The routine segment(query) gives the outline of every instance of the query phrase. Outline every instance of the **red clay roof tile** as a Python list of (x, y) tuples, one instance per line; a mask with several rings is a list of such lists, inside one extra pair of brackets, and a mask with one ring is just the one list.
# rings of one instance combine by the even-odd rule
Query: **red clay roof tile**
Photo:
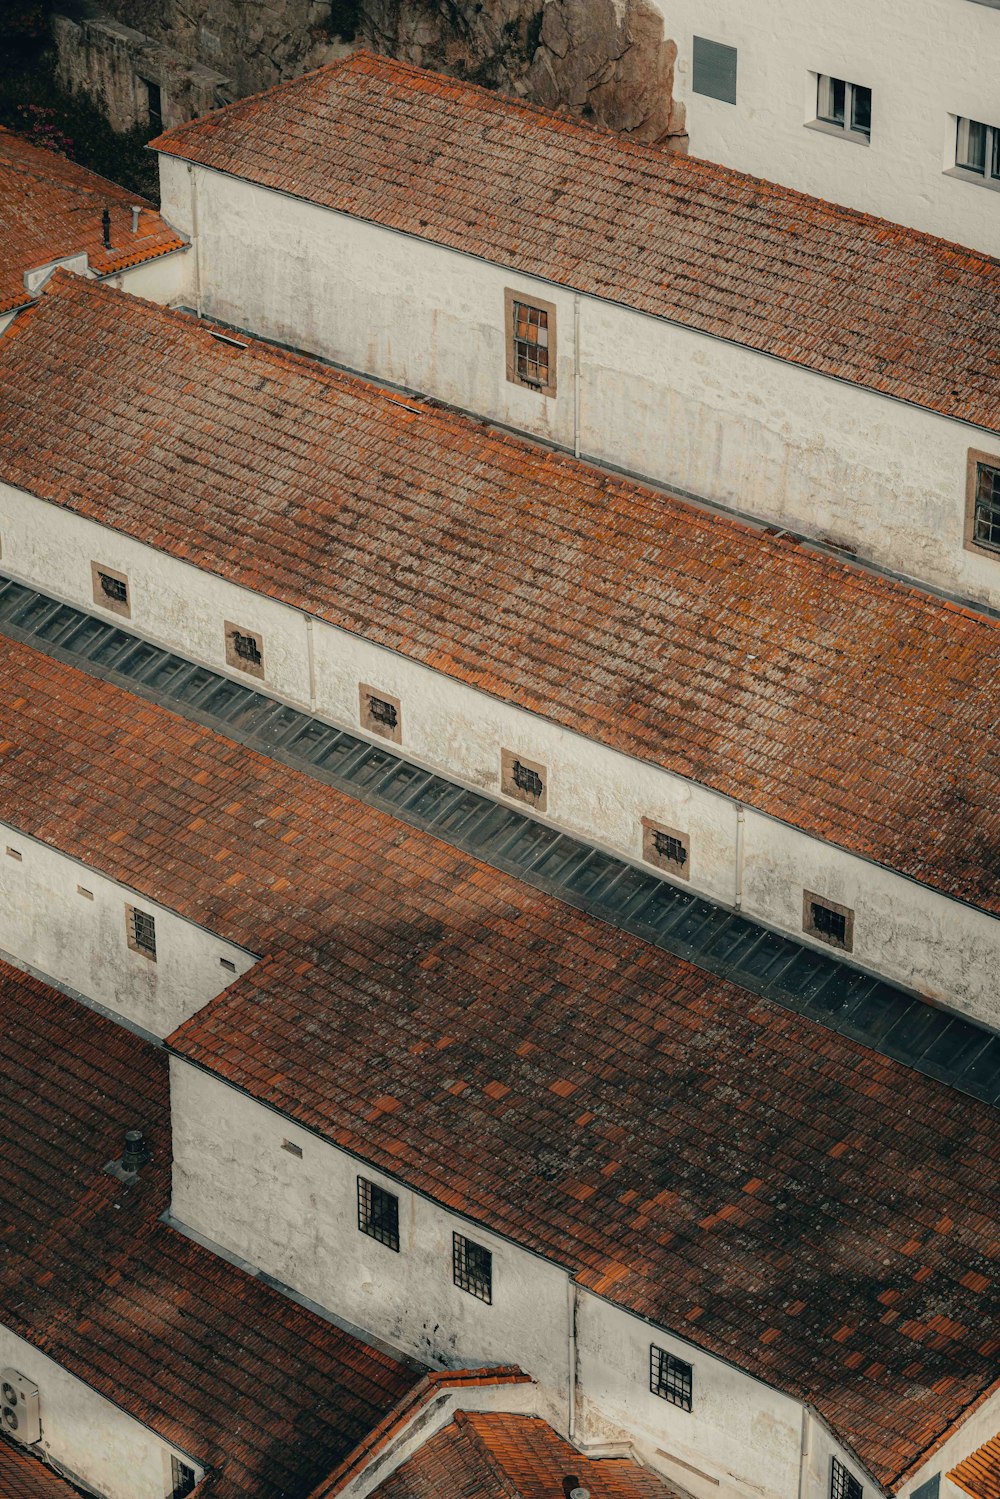
[(981, 253), (704, 161), (635, 143), (461, 81), (361, 52), (175, 129), (153, 142), (157, 149), (372, 222), (679, 323), (994, 430), (1000, 428), (1000, 263)]
[(3, 1499), (80, 1499), (81, 1491), (61, 1478), (30, 1452), (20, 1450), (0, 1436), (0, 1494)]
[(651, 489), (492, 431), (463, 416), (401, 400), (368, 384), (257, 343), (238, 351), (184, 316), (61, 273), (41, 302), (0, 345), (0, 478), (193, 564), (305, 611), (611, 747), (713, 788), (813, 835), (994, 914), (1000, 911), (1000, 623)]
[(947, 1474), (948, 1479), (973, 1499), (1000, 1499), (1000, 1433), (961, 1462)]
[[(158, 1221), (170, 1201), (171, 1142), (166, 1052), (0, 961), (0, 1110), (20, 1124), (6, 1139), (0, 1221), (0, 1322), (209, 1469), (215, 1476), (204, 1492), (225, 1499), (301, 1499), (422, 1376), (419, 1366), (394, 1359), (302, 1307)], [(126, 1187), (102, 1169), (121, 1155), (124, 1129), (141, 1126), (154, 1155), (135, 1186)], [(279, 1400), (288, 1429), (274, 1441), (273, 1402)]]
[[(99, 275), (108, 275), (177, 248), (184, 243), (146, 200), (53, 152), (36, 146), (0, 127), (0, 313), (29, 303), (33, 298), (24, 285), (24, 272), (71, 255), (87, 251), (90, 267)], [(102, 214), (105, 207), (111, 211), (111, 251), (103, 246)], [(143, 207), (137, 232), (133, 235), (131, 206)]]
[[(176, 1051), (398, 1179), (562, 1265), (599, 1293), (815, 1406), (881, 1482), (892, 1483), (993, 1384), (1000, 1310), (995, 1227), (1000, 1211), (1000, 1139), (995, 1111), (553, 899), (315, 780), (10, 640), (0, 640), (0, 700), (7, 705), (0, 765), (0, 818), (266, 958), (170, 1038)], [(241, 885), (220, 878), (219, 849), (240, 847)], [(548, 1086), (568, 1074), (582, 1081), (568, 1099)], [(497, 1080), (510, 1090), (498, 1103), (485, 1089)], [(905, 1332), (947, 1318), (937, 1335)], [(402, 1105), (389, 1111), (373, 1106), (387, 1092)]]

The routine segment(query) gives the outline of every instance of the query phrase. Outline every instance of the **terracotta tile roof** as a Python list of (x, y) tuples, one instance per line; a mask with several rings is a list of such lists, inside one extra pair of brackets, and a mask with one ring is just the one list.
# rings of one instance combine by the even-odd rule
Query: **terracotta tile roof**
[[(24, 284), (24, 273), (60, 258), (87, 251), (90, 267), (99, 275), (108, 275), (177, 248), (184, 243), (146, 200), (53, 152), (38, 147), (0, 127), (0, 313), (29, 303), (32, 299)], [(111, 211), (111, 252), (103, 247), (102, 214), (105, 206)], [(132, 204), (143, 208), (136, 235), (132, 233)]]
[(452, 1423), (429, 1439), (421, 1448), (373, 1491), (370, 1499), (564, 1499), (564, 1479), (575, 1475), (593, 1499), (681, 1499), (675, 1487), (629, 1458), (593, 1459), (579, 1453), (544, 1421), (536, 1416), (458, 1411)]
[(0, 478), (205, 569), (292, 605), (638, 759), (652, 762), (996, 915), (1000, 909), (1000, 624), (851, 565), (486, 428), (465, 417), (398, 397), (258, 343), (241, 352), (181, 315), (61, 273), (35, 310), (0, 345)]
[(816, 1406), (875, 1476), (887, 1483), (916, 1460), (995, 1380), (1000, 1328), (995, 1221), (1000, 1213), (1000, 1141), (996, 1111), (569, 907), (310, 777), (18, 644), (0, 640), (0, 699), (7, 707), (0, 750), (0, 817), (265, 958), (172, 1037), (177, 1052), (416, 1189), (569, 1268), (583, 1285)]
[(1000, 264), (988, 256), (712, 163), (641, 145), (471, 85), (369, 53), (359, 53), (170, 131), (153, 143), (157, 149), (442, 245), (634, 308), (988, 428), (1000, 428)]
[[(396, 1361), (286, 1298), (158, 1221), (169, 1204), (171, 1155), (167, 1054), (23, 973), (0, 962), (0, 1112), (19, 1124), (6, 1135), (0, 1226), (0, 1322), (218, 1475), (205, 1491), (221, 1499), (301, 1499), (379, 1420), (421, 1375), (419, 1367)], [(154, 1156), (131, 1189), (102, 1170), (107, 1161), (120, 1157), (124, 1128), (142, 1127)], [(282, 1410), (282, 1439), (275, 1441), (274, 1408)]]
[(80, 1499), (81, 1491), (61, 1478), (35, 1456), (19, 1449), (6, 1439), (0, 1437), (0, 1494), (5, 1499)]
[(1000, 1499), (1000, 1433), (970, 1455), (947, 1474), (948, 1479), (973, 1499)]

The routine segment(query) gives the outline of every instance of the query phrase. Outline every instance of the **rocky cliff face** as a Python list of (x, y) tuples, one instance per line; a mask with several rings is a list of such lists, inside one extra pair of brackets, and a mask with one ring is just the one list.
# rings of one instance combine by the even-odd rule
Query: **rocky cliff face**
[[(671, 99), (676, 46), (664, 35), (663, 17), (653, 0), (100, 0), (100, 13), (143, 34), (179, 58), (226, 76), (234, 96), (252, 93), (335, 58), (354, 45), (364, 45), (411, 62), (464, 77), (631, 134), (637, 139), (686, 146), (682, 109)], [(69, 28), (59, 48), (63, 70), (88, 87), (81, 60), (61, 56), (71, 44)]]

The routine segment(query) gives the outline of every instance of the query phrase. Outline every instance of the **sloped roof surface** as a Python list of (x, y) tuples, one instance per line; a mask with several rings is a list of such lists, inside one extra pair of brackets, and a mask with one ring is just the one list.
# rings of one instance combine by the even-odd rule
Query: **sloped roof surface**
[[(146, 200), (49, 150), (38, 148), (19, 136), (0, 127), (0, 313), (32, 301), (24, 283), (24, 272), (86, 250), (91, 268), (101, 276), (122, 270), (182, 245), (182, 241)], [(102, 214), (105, 206), (111, 211), (111, 251), (103, 246)], [(132, 205), (142, 207), (136, 234), (132, 234)]]
[(0, 345), (0, 478), (184, 560), (312, 614), (618, 750), (709, 786), (807, 832), (995, 914), (1000, 910), (1000, 623), (733, 520), (492, 431), (469, 418), (404, 399), (264, 345), (235, 348), (183, 316), (61, 273), (40, 303)]
[(418, 1190), (571, 1269), (581, 1284), (812, 1403), (886, 1484), (915, 1461), (995, 1381), (1000, 1332), (996, 1223), (1000, 1210), (1000, 1140), (996, 1111), (590, 917), (320, 782), (19, 644), (0, 640), (0, 700), (8, 704), (0, 763), (0, 817), (265, 958), (170, 1038), (180, 1054)]
[(81, 1499), (81, 1491), (62, 1479), (35, 1456), (19, 1449), (6, 1439), (0, 1438), (0, 1494), (5, 1499)]
[(592, 1459), (577, 1452), (544, 1421), (534, 1416), (458, 1411), (452, 1423), (441, 1430), (374, 1490), (371, 1499), (565, 1499), (564, 1479), (574, 1475), (594, 1499), (679, 1499), (678, 1490), (630, 1458)]
[(629, 141), (457, 80), (361, 52), (175, 129), (153, 142), (157, 149), (388, 227), (677, 322), (934, 410), (996, 429), (1000, 424), (1000, 264), (987, 255), (717, 165)]
[[(216, 1474), (205, 1492), (221, 1499), (301, 1499), (421, 1375), (418, 1366), (400, 1363), (311, 1313), (158, 1221), (170, 1202), (170, 1119), (166, 1052), (0, 961), (0, 1101), (4, 1118), (19, 1121), (7, 1134), (0, 1194), (0, 1322)], [(135, 1186), (127, 1187), (102, 1169), (121, 1155), (124, 1129), (142, 1127), (154, 1155)], [(283, 1410), (283, 1439), (275, 1441), (274, 1408)]]
[(971, 1454), (947, 1474), (948, 1479), (973, 1499), (1000, 1499), (1000, 1433)]

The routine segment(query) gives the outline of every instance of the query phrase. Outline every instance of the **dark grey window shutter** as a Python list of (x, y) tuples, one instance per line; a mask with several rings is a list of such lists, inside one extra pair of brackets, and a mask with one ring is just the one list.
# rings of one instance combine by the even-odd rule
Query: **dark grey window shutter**
[(737, 48), (695, 36), (693, 51), (693, 91), (732, 104), (736, 104), (737, 70)]

